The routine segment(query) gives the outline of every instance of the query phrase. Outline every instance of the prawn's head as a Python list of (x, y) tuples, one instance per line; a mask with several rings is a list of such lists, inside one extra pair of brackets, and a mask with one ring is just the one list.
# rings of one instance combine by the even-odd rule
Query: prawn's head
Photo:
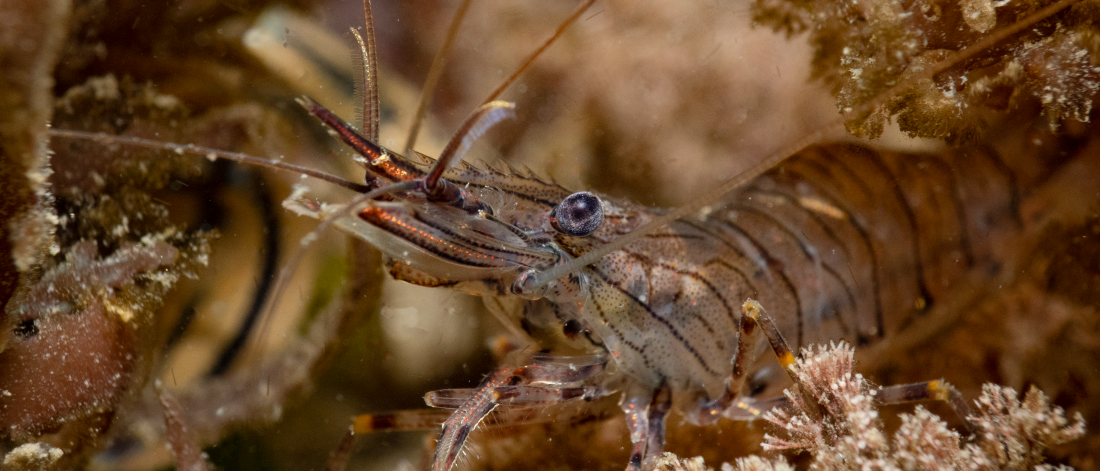
[(448, 189), (443, 196), (417, 189), (395, 193), (388, 199), (372, 201), (368, 206), (335, 221), (339, 227), (368, 241), (386, 255), (389, 271), (396, 279), (425, 286), (451, 286), (473, 294), (510, 294), (517, 277), (533, 271), (543, 271), (570, 260), (596, 241), (593, 236), (604, 228), (604, 213), (611, 207), (598, 196), (589, 192), (569, 192), (555, 184), (508, 172), (481, 169), (463, 164), (445, 173), (443, 183)]
[[(315, 212), (306, 204), (289, 203), (291, 208), (305, 208), (304, 214), (324, 218), (335, 218), (335, 225), (370, 242), (387, 256), (390, 272), (396, 279), (426, 286), (452, 286), (474, 294), (519, 294), (514, 288), (517, 277), (551, 269), (588, 250), (603, 235), (604, 240), (615, 235), (604, 223), (606, 213), (617, 209), (591, 192), (569, 192), (557, 184), (512, 170), (488, 169), (467, 164), (461, 160), (474, 141), (491, 126), (513, 115), (514, 104), (491, 101), (475, 110), (445, 148), (438, 161), (415, 153), (411, 159), (392, 152), (364, 137), (329, 110), (305, 97), (299, 102), (361, 156), (358, 160), (367, 170), (367, 184), (374, 189), (358, 199), (372, 198), (366, 206)], [(533, 299), (541, 296), (524, 292), (524, 297)]]

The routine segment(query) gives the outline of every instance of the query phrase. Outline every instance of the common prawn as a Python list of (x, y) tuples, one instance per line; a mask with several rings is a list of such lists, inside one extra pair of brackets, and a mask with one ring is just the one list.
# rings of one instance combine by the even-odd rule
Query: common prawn
[[(665, 214), (625, 200), (567, 190), (540, 179), (462, 165), (444, 173), (442, 183), (455, 187), (433, 196), (433, 188), (400, 188), (398, 203), (377, 203), (363, 210), (362, 221), (342, 215), (333, 219), (384, 248), (395, 278), (426, 285), (459, 287), (475, 294), (533, 297), (522, 311), (526, 335), (540, 336), (543, 348), (582, 354), (574, 361), (543, 355), (525, 372), (568, 387), (512, 390), (520, 403), (626, 392), (624, 405), (637, 409), (662, 408), (672, 394), (686, 411), (719, 398), (738, 344), (736, 307), (745, 296), (761, 297), (796, 346), (841, 337), (868, 344), (918, 323), (921, 313), (939, 304), (945, 286), (1004, 258), (998, 251), (1005, 243), (973, 244), (972, 233), (1009, 239), (1020, 229), (1012, 220), (1019, 211), (1013, 171), (1005, 172), (996, 155), (974, 154), (964, 168), (978, 177), (975, 181), (955, 176), (953, 161), (934, 156), (916, 157), (847, 145), (820, 145), (779, 166), (737, 193), (699, 206), (671, 224), (645, 233), (638, 241), (564, 277), (542, 291), (543, 279), (524, 286), (530, 274), (581, 256)], [(431, 162), (406, 161), (387, 151), (364, 152), (375, 176), (390, 181), (426, 181)], [(575, 208), (584, 227), (599, 208), (604, 220), (592, 231), (571, 228), (558, 208)], [(660, 439), (640, 440), (633, 467), (660, 446)], [(450, 468), (461, 442), (452, 449), (441, 448), (440, 469)], [(958, 194), (991, 193), (973, 206), (953, 200)], [(451, 437), (465, 435), (475, 422), (452, 422)], [(362, 147), (332, 115), (324, 117), (349, 140)], [(460, 399), (468, 392), (452, 391), (437, 396), (438, 403)], [(486, 381), (512, 380), (518, 363), (509, 370)], [(955, 211), (933, 211), (919, 205), (929, 201)], [(848, 165), (846, 169), (829, 168), (835, 154)], [(759, 390), (771, 383), (766, 375), (755, 378)], [(946, 195), (936, 185), (956, 181)], [(561, 381), (566, 370), (586, 373)], [(324, 109), (308, 104), (315, 114), (325, 115)], [(646, 426), (633, 430), (642, 438)], [(959, 253), (968, 263), (959, 267)]]

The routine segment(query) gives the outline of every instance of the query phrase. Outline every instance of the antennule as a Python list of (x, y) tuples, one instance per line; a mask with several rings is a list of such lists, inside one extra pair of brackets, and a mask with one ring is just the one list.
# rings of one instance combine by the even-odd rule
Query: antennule
[(273, 168), (305, 175), (362, 193), (371, 190), (369, 186), (351, 182), (340, 177), (313, 169), (280, 161), (262, 158), (242, 153), (225, 151), (191, 144), (182, 145), (129, 136), (120, 136), (104, 133), (57, 129), (49, 129), (49, 134), (54, 137), (89, 140), (99, 142), (112, 142), (145, 148), (170, 151), (180, 154), (186, 153), (202, 156), (210, 160), (219, 158), (245, 164)]
[(503, 101), (494, 101), (481, 106), (471, 114), (451, 139), (428, 174), (424, 179), (424, 186), (428, 193), (435, 193), (438, 187), (438, 183), (444, 171), (461, 161), (476, 140), (482, 136), (495, 125), (506, 119), (515, 119), (515, 104)]
[(365, 39), (354, 28), (350, 28), (359, 48), (361, 67), (356, 72), (356, 87), (361, 103), (361, 130), (367, 138), (375, 142), (379, 142), (380, 107), (378, 93), (377, 44), (370, 0), (363, 0), (365, 32), (364, 30)]

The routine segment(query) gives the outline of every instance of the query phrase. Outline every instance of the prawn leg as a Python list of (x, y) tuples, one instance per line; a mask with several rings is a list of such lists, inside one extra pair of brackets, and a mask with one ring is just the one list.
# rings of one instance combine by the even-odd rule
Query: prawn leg
[(471, 390), (446, 390), (430, 393), (425, 397), (429, 405), (438, 406), (453, 405), (457, 399), (466, 396), (464, 400), (444, 423), (437, 444), (431, 467), (432, 471), (445, 471), (452, 468), (459, 455), (468, 436), (487, 415), (500, 405), (529, 407), (550, 405), (580, 398), (591, 400), (607, 393), (601, 388), (588, 386), (555, 388), (542, 385), (530, 385), (533, 379), (540, 383), (548, 385), (563, 385), (588, 379), (603, 371), (606, 358), (597, 356), (595, 364), (588, 358), (578, 366), (553, 358), (536, 358), (533, 365), (518, 368), (510, 367), (499, 368), (484, 379), (478, 387)]
[(621, 406), (626, 416), (626, 421), (632, 444), (631, 456), (627, 466), (627, 471), (640, 471), (644, 463), (663, 454), (665, 434), (665, 419), (671, 407), (672, 396), (670, 387), (666, 384), (649, 393), (638, 393), (628, 394)]
[(419, 431), (436, 429), (451, 415), (450, 411), (435, 409), (417, 409), (413, 410), (403, 410), (360, 415), (353, 418), (352, 430), (355, 435), (384, 431)]
[[(956, 416), (963, 420), (970, 432), (975, 428), (968, 418), (970, 409), (961, 395), (955, 387), (942, 380), (888, 386), (880, 388), (875, 392), (875, 401), (880, 404), (900, 404), (930, 400), (943, 402), (952, 409)], [(818, 403), (804, 388), (791, 366), (795, 364), (795, 355), (767, 312), (757, 301), (749, 299), (742, 306), (743, 315), (742, 332), (744, 341), (751, 344), (752, 340), (744, 336), (746, 325), (754, 326), (759, 324), (784, 371), (789, 375), (806, 404)], [(734, 361), (734, 373), (731, 377), (731, 385), (737, 379), (738, 365), (742, 363), (745, 350), (739, 349), (737, 357)], [(715, 407), (724, 401), (731, 392), (728, 387), (726, 393), (715, 403)], [(737, 407), (733, 409), (722, 409), (731, 419), (736, 412)], [(701, 415), (711, 412), (712, 408), (705, 408)], [(769, 405), (774, 406), (783, 405), (781, 401)], [(746, 330), (751, 335), (752, 327)], [(754, 415), (760, 415), (758, 409)]]
[[(601, 396), (601, 389), (596, 387), (584, 387), (550, 388), (542, 386), (503, 386), (492, 389), (491, 401), (498, 405), (522, 407), (532, 407), (555, 404), (578, 398), (589, 400)], [(458, 409), (476, 393), (478, 389), (447, 389), (429, 392), (425, 397), (425, 402), (430, 408)]]
[(875, 398), (879, 404), (900, 404), (924, 401), (939, 401), (945, 403), (954, 413), (958, 418), (962, 419), (971, 434), (975, 431), (975, 426), (969, 418), (970, 410), (960, 392), (952, 385), (942, 380), (886, 386), (877, 391)]
[[(536, 400), (532, 398), (506, 399), (496, 405), (507, 406), (496, 410), (491, 427), (496, 428), (525, 425), (552, 421), (580, 423), (602, 420), (611, 416), (611, 408), (604, 407), (584, 408), (577, 410), (554, 410), (547, 414), (543, 414), (545, 406), (560, 404), (579, 397), (587, 401), (606, 396), (606, 392), (593, 388), (565, 388), (569, 391), (555, 390), (551, 393), (566, 397), (562, 400)], [(446, 403), (442, 402), (428, 404), (438, 409), (423, 409), (401, 410), (359, 415), (353, 419), (351, 430), (354, 435), (382, 432), (398, 432), (438, 430), (453, 412), (445, 409), (456, 409), (462, 405), (454, 402)], [(470, 398), (476, 389), (450, 390), (463, 393), (464, 398)], [(497, 390), (507, 394), (508, 386)]]
[(734, 358), (732, 371), (730, 377), (726, 380), (724, 392), (718, 399), (704, 405), (694, 414), (693, 421), (697, 424), (702, 425), (713, 424), (725, 411), (729, 411), (732, 407), (737, 406), (739, 410), (746, 410), (755, 411), (752, 416), (759, 415), (759, 408), (748, 406), (744, 400), (739, 400), (740, 393), (745, 382), (751, 354), (755, 348), (756, 340), (755, 332), (757, 325), (756, 316), (742, 315), (739, 321), (738, 349)]
[(518, 384), (519, 380), (513, 373), (514, 369), (510, 367), (505, 367), (498, 369), (487, 376), (471, 395), (444, 423), (437, 444), (431, 467), (432, 471), (449, 471), (456, 461), (470, 432), (498, 405), (492, 401), (492, 390), (498, 387)]
[[(559, 357), (537, 354), (530, 365), (513, 370), (512, 374), (520, 379), (522, 384), (538, 384), (562, 386), (587, 380), (602, 372), (608, 359), (601, 355), (578, 357)], [(584, 395), (589, 400), (602, 395), (598, 387), (574, 387), (552, 388), (541, 386), (502, 386), (494, 389), (493, 400), (499, 405), (505, 405), (525, 407), (558, 403)], [(426, 405), (436, 408), (459, 409), (478, 389), (472, 388), (433, 390), (424, 396)]]

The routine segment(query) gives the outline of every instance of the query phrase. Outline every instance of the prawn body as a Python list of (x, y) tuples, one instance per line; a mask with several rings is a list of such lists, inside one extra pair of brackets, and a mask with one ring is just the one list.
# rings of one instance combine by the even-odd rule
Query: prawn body
[[(381, 248), (393, 278), (420, 285), (452, 288), (479, 296), (523, 299), (522, 318), (511, 317), (531, 334), (540, 328), (562, 331), (570, 341), (556, 347), (552, 342), (537, 345), (541, 355), (554, 355), (552, 362), (529, 356), (491, 374), (476, 390), (455, 396), (466, 402), (445, 402), (446, 391), (429, 394), (429, 404), (459, 408), (445, 425), (432, 469), (450, 469), (471, 428), (498, 405), (534, 405), (620, 393), (635, 447), (631, 468), (662, 451), (664, 416), (676, 396), (690, 419), (704, 425), (718, 416), (746, 417), (730, 407), (730, 397), (746, 397), (745, 374), (766, 367), (755, 360), (763, 351), (746, 338), (740, 300), (754, 298), (771, 307), (777, 327), (799, 347), (824, 340), (846, 339), (862, 345), (906, 329), (974, 268), (997, 273), (1005, 244), (1020, 231), (1018, 190), (1012, 169), (993, 152), (966, 150), (943, 156), (878, 151), (857, 145), (835, 144), (809, 147), (701, 213), (674, 221), (591, 263), (532, 290), (531, 278), (567, 263), (666, 214), (663, 210), (586, 192), (573, 193), (554, 183), (510, 170), (497, 170), (463, 163), (441, 174), (451, 196), (441, 197), (417, 185), (341, 217), (335, 224)], [(417, 163), (365, 140), (317, 104), (306, 106), (365, 157), (369, 183), (421, 182), (439, 164), (427, 159)], [(577, 204), (579, 196), (599, 208), (581, 210), (581, 219), (599, 214), (595, 228), (578, 232), (559, 220)], [(765, 390), (771, 378), (760, 374), (751, 390)]]
[[(532, 294), (522, 287), (525, 278), (575, 259), (663, 215), (664, 210), (587, 192), (575, 193), (533, 174), (462, 163), (442, 174), (455, 196), (438, 198), (418, 189), (397, 194), (392, 201), (378, 202), (336, 223), (384, 251), (389, 271), (396, 279), (426, 286), (449, 286), (474, 295), (517, 296), (548, 301), (558, 322), (579, 321), (594, 345), (605, 347), (626, 375), (651, 387), (667, 383), (676, 391), (703, 391), (716, 398), (736, 345), (741, 298), (754, 297), (772, 307), (780, 329), (796, 339), (796, 347), (827, 339), (849, 339), (863, 345), (904, 328), (967, 271), (979, 265), (996, 272), (1007, 241), (1020, 229), (1019, 193), (1012, 167), (991, 151), (970, 148), (944, 156), (879, 151), (857, 145), (837, 144), (811, 146), (694, 217), (679, 219)], [(429, 173), (436, 161), (421, 155), (419, 163), (372, 143), (312, 101), (306, 106), (363, 155), (369, 182), (417, 181)], [(596, 228), (584, 234), (569, 233), (553, 221), (564, 202), (581, 193), (594, 196), (601, 214)]]

